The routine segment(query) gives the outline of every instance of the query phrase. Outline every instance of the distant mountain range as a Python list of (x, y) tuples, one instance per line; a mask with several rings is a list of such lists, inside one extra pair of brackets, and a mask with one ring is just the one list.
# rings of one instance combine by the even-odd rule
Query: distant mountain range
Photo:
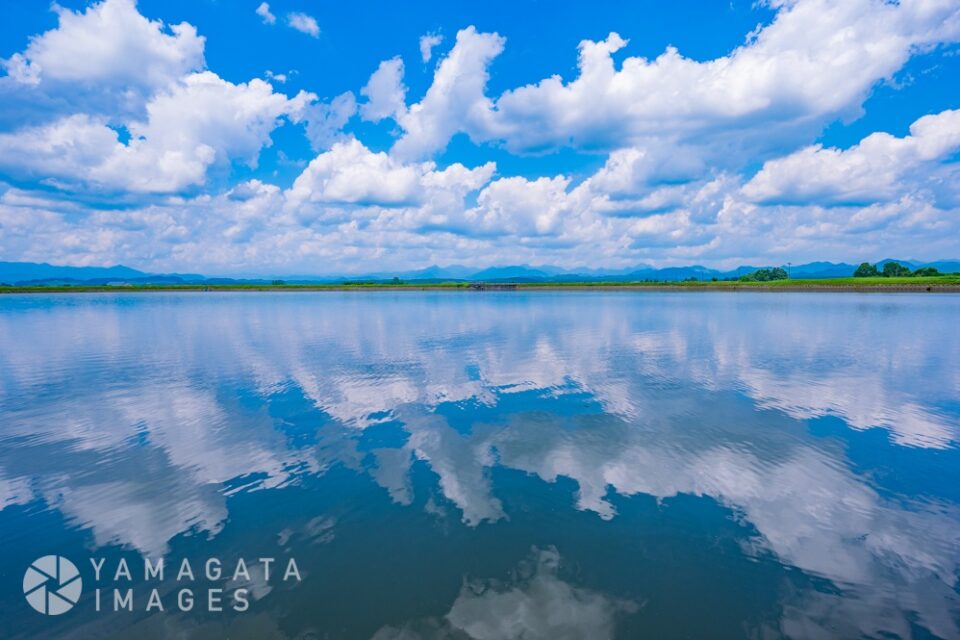
[(115, 282), (132, 283), (174, 283), (201, 282), (207, 279), (201, 274), (151, 274), (121, 265), (106, 267), (81, 267), (52, 265), (45, 263), (13, 262), (0, 262), (0, 283), (18, 285), (63, 284), (107, 284)]
[[(736, 278), (761, 268), (780, 265), (741, 266), (727, 271), (713, 269), (698, 265), (660, 268), (642, 264), (623, 269), (568, 269), (548, 265), (538, 266), (520, 265), (480, 268), (457, 265), (442, 267), (434, 265), (420, 270), (397, 272), (377, 272), (361, 275), (290, 275), (273, 278), (238, 278), (208, 277), (198, 274), (152, 274), (120, 265), (105, 267), (78, 267), (22, 262), (0, 262), (0, 283), (11, 285), (98, 284), (188, 284), (269, 283), (279, 279), (289, 283), (322, 283), (352, 281), (382, 281), (398, 278), (404, 281), (439, 282), (447, 281), (526, 282), (625, 281), (679, 281), (694, 278), (701, 280)], [(792, 279), (850, 277), (856, 268), (854, 264), (823, 262), (813, 262), (788, 267)], [(913, 269), (930, 265), (945, 273), (960, 272), (960, 259), (926, 262), (895, 260)], [(891, 259), (878, 261), (880, 267)]]

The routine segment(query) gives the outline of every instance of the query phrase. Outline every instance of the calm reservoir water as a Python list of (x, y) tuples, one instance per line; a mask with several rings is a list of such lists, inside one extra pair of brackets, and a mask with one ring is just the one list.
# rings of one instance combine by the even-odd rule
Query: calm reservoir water
[[(960, 296), (947, 294), (582, 292), (179, 293), (0, 296), (0, 636), (14, 638), (454, 639), (960, 637)], [(78, 567), (83, 589), (70, 591), (63, 572), (41, 585), (24, 583), (32, 562), (58, 554)], [(41, 593), (40, 607), (69, 609), (55, 617), (33, 608), (23, 588)], [(144, 559), (165, 560), (163, 577), (147, 574)], [(195, 576), (177, 575), (185, 561)]]

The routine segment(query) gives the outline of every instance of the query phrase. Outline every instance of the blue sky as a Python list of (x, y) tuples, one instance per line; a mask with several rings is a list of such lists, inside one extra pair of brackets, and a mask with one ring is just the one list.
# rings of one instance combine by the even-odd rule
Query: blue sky
[(772, 0), (768, 2), (619, 2), (357, 3), (108, 0), (46, 4), (3, 1), (0, 38), (0, 259), (83, 265), (120, 263), (155, 271), (267, 274), (381, 271), (450, 264), (553, 264), (569, 267), (698, 264), (724, 266), (827, 260), (960, 258), (960, 184), (956, 167), (960, 142), (960, 4), (954, 0), (905, 0), (895, 5), (875, 0)]

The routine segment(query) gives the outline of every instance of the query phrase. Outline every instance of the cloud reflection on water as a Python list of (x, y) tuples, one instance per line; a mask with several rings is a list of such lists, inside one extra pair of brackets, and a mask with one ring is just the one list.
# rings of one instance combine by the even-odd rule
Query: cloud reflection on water
[[(923, 625), (941, 635), (956, 634), (960, 514), (955, 503), (936, 497), (893, 494), (858, 472), (838, 443), (811, 437), (804, 421), (833, 416), (853, 430), (885, 429), (891, 446), (952, 452), (960, 434), (955, 398), (960, 396), (960, 339), (950, 328), (960, 304), (955, 297), (758, 294), (540, 294), (493, 296), (443, 294), (150, 296), (139, 299), (93, 296), (52, 303), (40, 298), (11, 298), (0, 307), (1, 365), (0, 496), (4, 507), (42, 499), (76, 526), (91, 530), (96, 545), (121, 544), (149, 555), (165, 554), (171, 539), (189, 530), (216, 536), (226, 524), (231, 491), (270, 490), (340, 465), (368, 474), (401, 507), (414, 503), (413, 464), (425, 463), (467, 527), (510, 519), (490, 472), (496, 467), (519, 470), (551, 483), (562, 477), (576, 483), (575, 507), (609, 520), (618, 514), (613, 496), (704, 496), (715, 500), (757, 532), (743, 547), (748, 554), (772, 553), (784, 563), (832, 581), (851, 593), (840, 601), (845, 610), (914, 612)], [(801, 612), (840, 606), (826, 595), (805, 593), (784, 606), (783, 626), (813, 632), (817, 619)], [(365, 430), (386, 425), (403, 429), (404, 442), (363, 452), (358, 442)], [(860, 630), (904, 629), (906, 613)], [(287, 395), (303, 399), (295, 420), (279, 402)]]

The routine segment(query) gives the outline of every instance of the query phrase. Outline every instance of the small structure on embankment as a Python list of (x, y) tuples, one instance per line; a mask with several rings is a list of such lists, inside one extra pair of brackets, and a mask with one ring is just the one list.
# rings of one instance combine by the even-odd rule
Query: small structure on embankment
[(473, 282), (469, 284), (469, 289), (475, 291), (511, 291), (517, 289), (517, 284), (513, 283), (495, 283)]

